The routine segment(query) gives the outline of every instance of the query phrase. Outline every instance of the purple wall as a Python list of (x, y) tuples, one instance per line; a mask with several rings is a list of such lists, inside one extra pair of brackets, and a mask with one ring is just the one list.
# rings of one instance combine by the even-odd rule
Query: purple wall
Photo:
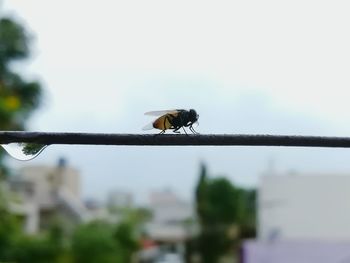
[(246, 241), (243, 246), (243, 263), (350, 263), (350, 241), (341, 242), (321, 241), (281, 241), (263, 242), (250, 240), (252, 241)]

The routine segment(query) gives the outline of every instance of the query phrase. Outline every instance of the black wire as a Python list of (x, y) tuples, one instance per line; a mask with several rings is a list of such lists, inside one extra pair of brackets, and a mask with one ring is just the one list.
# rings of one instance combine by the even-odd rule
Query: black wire
[(30, 132), (8, 131), (0, 132), (0, 144), (15, 143), (13, 142), (22, 143), (57, 144), (103, 145), (137, 145), (160, 146), (241, 146), (292, 146), (315, 147), (341, 147), (345, 148), (350, 147), (350, 138), (346, 137), (333, 137), (311, 136), (275, 135), (260, 135), (238, 134), (194, 134), (188, 135), (180, 134), (164, 134), (160, 135), (148, 134), (116, 134), (94, 133), (69, 133), (47, 132)]

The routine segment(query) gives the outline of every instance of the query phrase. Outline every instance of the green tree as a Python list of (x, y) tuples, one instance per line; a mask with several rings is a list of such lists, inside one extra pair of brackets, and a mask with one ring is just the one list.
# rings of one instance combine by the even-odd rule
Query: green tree
[(114, 231), (113, 226), (107, 223), (99, 221), (95, 221), (90, 223), (79, 226), (75, 232), (72, 239), (72, 254), (74, 262), (78, 263), (93, 262), (102, 262), (106, 263), (110, 262), (119, 263), (117, 262), (123, 263), (121, 252), (121, 248), (113, 235)]
[(208, 195), (208, 186), (207, 169), (205, 165), (201, 164), (199, 181), (196, 187), (195, 193), (196, 203), (196, 209), (201, 225), (206, 224), (204, 223), (208, 221), (209, 210)]
[(135, 233), (135, 226), (130, 222), (122, 222), (116, 225), (111, 224), (103, 221), (94, 221), (78, 227), (73, 235), (72, 240), (71, 254), (74, 262), (116, 262), (114, 263), (123, 262), (132, 262), (133, 255), (139, 249), (139, 243)]
[[(21, 130), (25, 128), (26, 121), (32, 112), (38, 107), (41, 96), (41, 88), (39, 83), (35, 81), (30, 81), (26, 78), (22, 77), (16, 70), (16, 66), (13, 62), (19, 62), (29, 57), (29, 45), (30, 39), (24, 27), (12, 19), (4, 17), (0, 14), (0, 130)], [(40, 249), (44, 244), (41, 239), (29, 238), (24, 236), (21, 229), (18, 218), (12, 214), (9, 205), (10, 201), (8, 191), (4, 188), (3, 180), (8, 171), (5, 167), (3, 161), (3, 153), (1, 150), (0, 155), (0, 252), (0, 261), (4, 261), (31, 262), (27, 260), (22, 260), (26, 255), (38, 253), (36, 262), (40, 262), (41, 259), (45, 249)], [(44, 261), (48, 262), (48, 257)], [(20, 246), (23, 250), (19, 250)]]
[(138, 249), (139, 247), (139, 243), (135, 235), (135, 227), (133, 224), (126, 222), (121, 222), (121, 223), (117, 225), (114, 236), (119, 245), (121, 250), (121, 254), (120, 255), (123, 260), (123, 262), (132, 262), (132, 258), (134, 254)]
[(22, 235), (17, 241), (12, 249), (11, 261), (27, 263), (25, 262), (36, 262), (40, 263), (40, 262), (44, 263), (49, 262), (57, 262), (61, 252), (61, 248), (56, 246), (56, 244), (46, 236), (30, 236)]
[[(3, 17), (0, 13), (0, 130), (23, 130), (30, 114), (38, 107), (41, 99), (42, 91), (40, 84), (36, 81), (31, 81), (21, 76), (16, 70), (16, 64), (15, 64), (28, 58), (30, 54), (29, 43), (30, 45), (30, 38), (24, 27), (12, 19), (11, 18)], [(3, 151), (0, 151), (0, 169), (1, 177), (4, 177), (8, 172), (3, 163)]]
[(2, 186), (4, 186), (0, 181), (0, 261), (9, 261), (13, 259), (12, 257), (14, 253), (14, 249), (17, 241), (21, 233), (20, 230), (19, 223), (14, 215), (10, 213), (9, 208), (9, 204), (7, 190)]
[(41, 88), (39, 83), (35, 81), (29, 81), (24, 78), (14, 70), (14, 62), (20, 61), (29, 57), (29, 42), (30, 40), (28, 34), (20, 24), (9, 18), (0, 18), (0, 129), (5, 130), (21, 130), (25, 128), (25, 124), (27, 119), (30, 115), (38, 106), (41, 98)]
[[(0, 203), (0, 262), (57, 262), (59, 255), (62, 250), (62, 246), (58, 242), (55, 236), (49, 235), (29, 236), (23, 233), (20, 226), (19, 218), (10, 212), (8, 205), (9, 201), (4, 197), (2, 197)], [(6, 189), (2, 189), (1, 194), (6, 193)]]
[(238, 221), (240, 233), (240, 238), (254, 238), (256, 235), (256, 190), (254, 189), (244, 189), (240, 188), (242, 189), (238, 189), (239, 193), (239, 200), (240, 208)]
[(255, 216), (255, 192), (248, 191), (235, 186), (227, 179), (223, 177), (213, 178), (209, 178), (206, 166), (202, 163), (198, 183), (195, 192), (197, 213), (200, 226), (200, 234), (198, 240), (198, 245), (201, 256), (204, 263), (214, 263), (219, 261), (220, 257), (228, 252), (238, 240), (240, 226), (253, 226), (250, 224), (255, 224), (255, 218), (250, 218)]
[[(29, 54), (29, 39), (28, 34), (22, 26), (9, 18), (0, 18), (0, 130), (24, 130), (26, 122), (31, 113), (38, 107), (41, 96), (41, 88), (39, 83), (35, 81), (29, 81), (25, 78), (15, 71), (16, 65), (13, 63), (28, 58)], [(0, 154), (0, 163), (4, 170), (5, 169), (2, 161), (3, 154)], [(33, 147), (30, 147), (27, 151), (33, 151)], [(4, 171), (2, 175), (6, 175)]]

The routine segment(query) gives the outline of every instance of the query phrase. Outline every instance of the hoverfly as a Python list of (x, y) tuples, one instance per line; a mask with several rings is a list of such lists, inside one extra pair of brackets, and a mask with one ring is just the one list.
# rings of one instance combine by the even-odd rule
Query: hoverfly
[(154, 121), (148, 125), (143, 128), (143, 130), (149, 130), (154, 128), (161, 130), (160, 134), (164, 134), (167, 129), (173, 129), (173, 132), (180, 133), (179, 129), (183, 128), (183, 129), (187, 135), (187, 133), (184, 127), (189, 127), (190, 131), (195, 134), (198, 133), (193, 129), (193, 124), (197, 122), (199, 117), (198, 113), (193, 109), (188, 110), (180, 109), (175, 110), (155, 111), (148, 112), (144, 115), (160, 116)]

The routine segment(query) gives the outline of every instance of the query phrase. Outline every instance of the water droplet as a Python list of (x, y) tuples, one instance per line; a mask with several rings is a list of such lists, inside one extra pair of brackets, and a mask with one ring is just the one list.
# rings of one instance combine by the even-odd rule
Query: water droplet
[(10, 143), (8, 144), (3, 144), (1, 145), (6, 152), (12, 157), (18, 160), (25, 161), (31, 160), (38, 156), (48, 145), (33, 143)]

